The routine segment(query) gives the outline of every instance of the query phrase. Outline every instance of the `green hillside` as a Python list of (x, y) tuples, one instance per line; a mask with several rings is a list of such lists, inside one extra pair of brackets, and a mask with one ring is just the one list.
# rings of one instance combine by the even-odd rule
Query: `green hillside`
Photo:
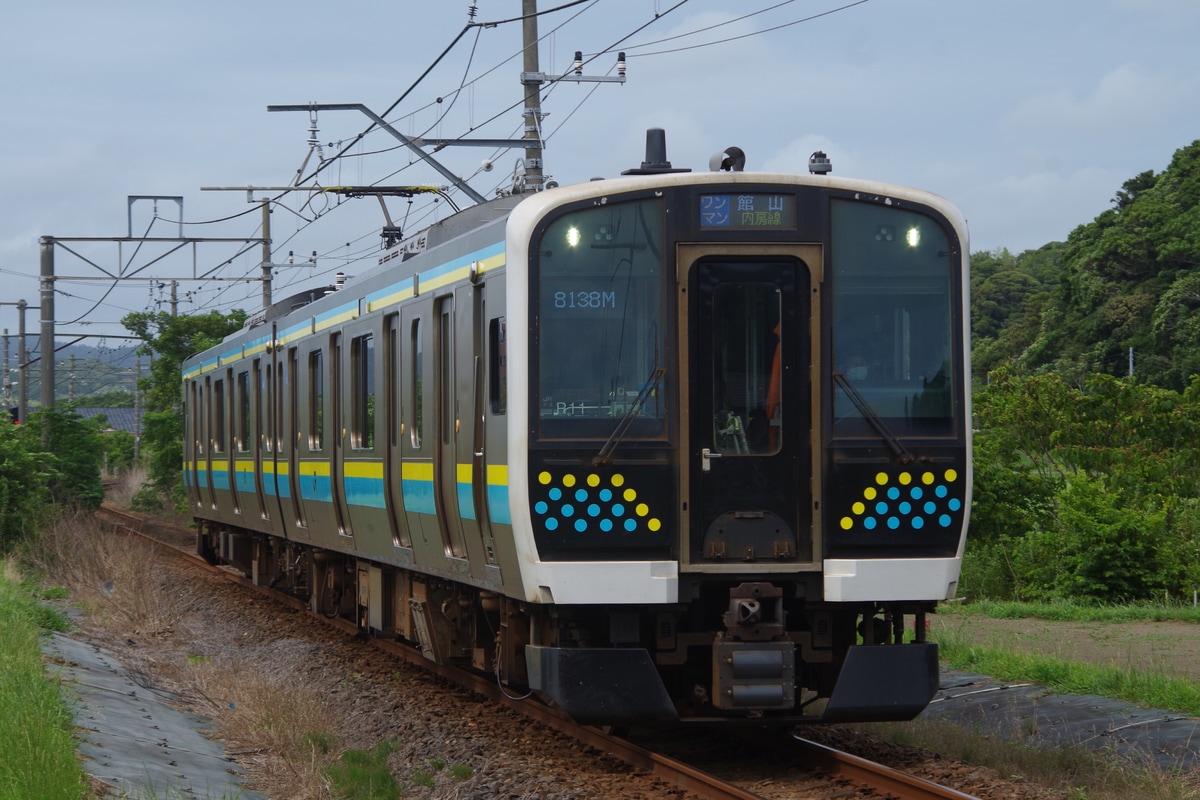
[(1134, 373), (1140, 381), (1178, 390), (1189, 384), (1189, 376), (1200, 373), (1200, 271), (1200, 144), (1199, 140), (1177, 151), (1168, 167), (1159, 174), (1148, 171), (1128, 179), (1114, 197), (1112, 207), (1070, 233), (1065, 243), (1056, 242), (1015, 256), (1005, 251), (972, 255), (972, 316), (974, 369), (977, 380), (1008, 360), (1019, 374), (1052, 372), (1077, 385), (1089, 374), (1129, 375), (1131, 349)]

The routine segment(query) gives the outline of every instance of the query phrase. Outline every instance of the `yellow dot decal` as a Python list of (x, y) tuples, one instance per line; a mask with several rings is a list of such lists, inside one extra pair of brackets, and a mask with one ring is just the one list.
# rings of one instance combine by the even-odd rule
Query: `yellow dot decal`
[(931, 484), (935, 481), (935, 476), (931, 472), (927, 472), (922, 475), (922, 482), (927, 485)]
[(639, 516), (645, 516), (648, 512), (648, 505), (644, 503), (639, 503), (635, 508), (635, 513)]
[(864, 496), (866, 500), (872, 500), (876, 498), (877, 494), (877, 490), (873, 487), (867, 487), (864, 491)]
[(621, 487), (624, 483), (624, 479), (623, 475), (619, 474), (614, 474), (611, 479), (611, 482), (614, 487)]
[(841, 528), (844, 530), (850, 530), (853, 526), (853, 520), (849, 517), (843, 517), (840, 522)]
[(911, 483), (912, 479), (912, 475), (908, 472), (904, 472), (899, 475), (899, 480), (902, 485), (907, 485)]
[(594, 473), (588, 475), (587, 482), (590, 487), (595, 487), (599, 485), (600, 481), (600, 477)]
[(575, 485), (576, 479), (574, 475), (568, 474), (563, 477), (563, 485), (567, 487), (571, 487)]
[(637, 495), (636, 490), (629, 488), (624, 491), (623, 496), (625, 500), (631, 502), (636, 499)]
[(653, 518), (648, 521), (647, 526), (651, 531), (657, 531), (661, 529), (662, 525), (661, 521), (657, 518)]
[(865, 509), (865, 505), (861, 502), (855, 502), (852, 506), (852, 512), (856, 515), (860, 515), (864, 513)]
[(952, 469), (948, 469), (945, 473), (945, 478), (947, 482), (952, 482), (956, 480), (957, 476), (956, 470)]
[(876, 482), (880, 485), (884, 485), (889, 481), (889, 476), (883, 472), (879, 472), (875, 478)]
[(551, 474), (544, 471), (538, 474), (538, 482), (544, 485), (549, 484), (552, 478)]

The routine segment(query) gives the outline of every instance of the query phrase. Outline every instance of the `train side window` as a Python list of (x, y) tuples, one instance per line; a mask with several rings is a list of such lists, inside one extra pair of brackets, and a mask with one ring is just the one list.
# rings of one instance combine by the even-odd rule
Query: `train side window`
[(224, 443), (226, 434), (226, 415), (224, 381), (219, 379), (212, 383), (212, 402), (214, 415), (214, 431), (212, 447), (214, 452), (219, 453), (224, 452), (225, 447)]
[(208, 447), (206, 436), (208, 432), (208, 406), (207, 402), (208, 398), (205, 391), (205, 384), (197, 384), (197, 396), (196, 413), (197, 417), (196, 434), (196, 439), (198, 447), (197, 451), (199, 455), (203, 455)]
[(194, 380), (189, 383), (189, 401), (187, 405), (189, 426), (188, 436), (194, 450), (193, 457), (203, 453), (203, 444), (200, 438), (200, 411), (199, 398), (201, 394), (199, 382)]
[(237, 374), (236, 401), (238, 406), (237, 429), (235, 436), (238, 452), (247, 452), (249, 448), (250, 424), (250, 410), (251, 406), (250, 398), (249, 375), (248, 371), (242, 371)]
[(318, 349), (310, 352), (308, 361), (309, 377), (308, 417), (309, 421), (308, 442), (310, 452), (323, 450), (324, 444), (324, 432), (323, 423), (324, 417), (323, 356), (322, 351)]
[(506, 317), (499, 317), (491, 320), (489, 324), (489, 391), (490, 403), (493, 414), (502, 415), (506, 413), (507, 399), (507, 362)]
[(421, 319), (416, 319), (412, 322), (410, 345), (410, 362), (412, 394), (410, 408), (413, 415), (413, 422), (410, 433), (413, 450), (420, 450), (423, 425), (422, 382), (423, 372), (423, 352), (421, 332)]
[(370, 449), (374, 447), (375, 421), (374, 341), (371, 334), (355, 337), (351, 342), (351, 447), (357, 449)]
[(387, 446), (395, 447), (397, 443), (397, 430), (400, 426), (396, 422), (399, 379), (399, 323), (397, 314), (387, 317), (384, 345), (385, 393), (384, 397), (385, 409), (386, 437)]
[[(274, 399), (273, 365), (269, 363), (266, 366), (264, 379), (262, 368), (257, 358), (254, 365), (259, 385), (259, 396), (260, 402), (256, 404), (255, 431), (266, 450), (270, 453), (274, 448), (270, 429), (273, 417)], [(263, 422), (264, 411), (267, 419), (265, 426)]]

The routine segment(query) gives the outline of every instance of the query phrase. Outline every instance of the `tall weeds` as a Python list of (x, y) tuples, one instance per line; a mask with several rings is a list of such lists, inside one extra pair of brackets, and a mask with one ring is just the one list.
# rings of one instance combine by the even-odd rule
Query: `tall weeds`
[(163, 555), (152, 545), (131, 534), (100, 530), (89, 515), (64, 516), (29, 543), (25, 557), (46, 582), (65, 587), (74, 603), (84, 608), (98, 624), (145, 636), (167, 633), (196, 601), (196, 590), (191, 583), (173, 581), (162, 567)]

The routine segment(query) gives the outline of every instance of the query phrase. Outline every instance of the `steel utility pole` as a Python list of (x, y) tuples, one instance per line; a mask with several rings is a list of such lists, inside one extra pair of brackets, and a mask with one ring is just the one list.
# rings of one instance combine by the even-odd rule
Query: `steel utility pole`
[(17, 302), (19, 314), (18, 355), (18, 418), (21, 424), (25, 424), (28, 416), (28, 355), (26, 337), (25, 312), (28, 304), (22, 299)]
[(542, 152), (540, 89), (542, 81), (538, 76), (540, 72), (538, 46), (537, 0), (523, 0), (523, 67), (522, 82), (525, 86), (524, 127), (526, 142), (524, 164), (524, 190), (536, 192), (542, 190), (544, 180)]
[(262, 200), (262, 262), (261, 266), (262, 274), (262, 306), (264, 310), (268, 309), (272, 302), (272, 247), (270, 217), (270, 202), (267, 198)]
[(41, 317), (40, 336), (41, 362), (42, 366), (40, 375), (41, 385), (41, 408), (45, 410), (55, 407), (55, 382), (54, 361), (55, 343), (54, 286), (54, 237), (42, 236), (40, 240), (40, 265), (41, 269), (40, 288), (40, 307)]
[[(15, 302), (0, 302), (0, 306), (9, 305), (15, 306), (18, 310), (19, 317), (18, 338), (18, 391), (17, 418), (22, 424), (26, 421), (28, 401), (27, 393), (28, 379), (28, 368), (29, 362), (26, 343), (26, 331), (25, 312), (29, 308), (27, 302), (22, 299)], [(9, 386), (7, 358), (7, 329), (5, 329), (5, 396), (7, 400)]]

